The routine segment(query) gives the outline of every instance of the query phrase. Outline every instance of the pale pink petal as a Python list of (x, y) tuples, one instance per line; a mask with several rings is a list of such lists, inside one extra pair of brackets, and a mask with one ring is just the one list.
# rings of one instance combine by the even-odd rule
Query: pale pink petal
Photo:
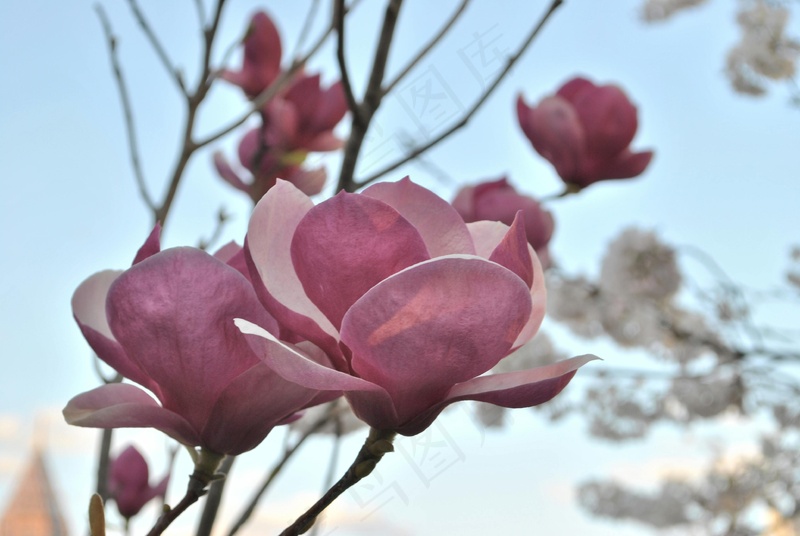
[(303, 149), (312, 152), (324, 152), (333, 151), (342, 148), (344, 145), (344, 141), (336, 136), (332, 131), (324, 131), (314, 136), (303, 142)]
[(161, 431), (185, 445), (199, 445), (199, 438), (196, 432), (184, 418), (177, 414), (163, 408), (149, 395), (137, 387), (126, 384), (108, 384), (79, 395), (69, 401), (63, 412), (66, 422), (71, 425), (100, 428), (123, 428), (127, 427), (140, 428), (152, 427)]
[(249, 282), (240, 273), (204, 252), (194, 248), (173, 248), (162, 252), (134, 266), (118, 277), (109, 290), (107, 305), (108, 322), (114, 335), (134, 363), (161, 388), (160, 399), (165, 408), (181, 414), (198, 430), (204, 425), (216, 397), (231, 380), (259, 361), (233, 324), (232, 319), (241, 315), (268, 326), (270, 318), (259, 302)]
[(364, 190), (362, 194), (382, 201), (395, 209), (418, 230), (424, 241), (431, 257), (460, 253), (465, 254), (475, 254), (471, 236), (463, 219), (453, 207), (431, 191), (412, 182), (406, 177), (400, 181), (376, 183)]
[(267, 308), (283, 326), (320, 346), (332, 355), (338, 351), (338, 332), (328, 320), (306, 295), (294, 269), (290, 252), (291, 241), (298, 223), (314, 205), (309, 198), (289, 182), (279, 180), (257, 204), (250, 219), (245, 247), (254, 285), (259, 297)]
[(400, 270), (428, 259), (429, 255), (420, 233), (393, 208), (382, 202), (366, 196), (341, 192), (334, 197), (310, 209), (296, 227), (291, 247), (293, 265), (307, 295), (336, 327), (341, 325), (341, 319), (353, 303), (372, 287)]
[(360, 377), (384, 387), (390, 394), (402, 422), (442, 399), (453, 384), (472, 378), (488, 370), (507, 354), (531, 313), (529, 289), (519, 277), (502, 267), (474, 256), (446, 256), (416, 265), (383, 281), (368, 292), (350, 308), (342, 321), (341, 340), (352, 352), (351, 367)]

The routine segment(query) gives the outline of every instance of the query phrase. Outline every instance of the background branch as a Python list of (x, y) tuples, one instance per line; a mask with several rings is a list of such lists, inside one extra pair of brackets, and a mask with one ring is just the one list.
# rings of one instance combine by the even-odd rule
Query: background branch
[(464, 127), (492, 94), (536, 37), (549, 19), (563, 2), (563, 0), (553, 0), (548, 9), (515, 53), (509, 57), (504, 68), (463, 117), (459, 121), (433, 140), (413, 150), (409, 154), (360, 181), (355, 181), (355, 189), (360, 188), (374, 181), (389, 172), (412, 160), (446, 139), (455, 132)]
[(185, 96), (187, 92), (183, 78), (179, 70), (175, 68), (168, 56), (166, 50), (160, 41), (135, 0), (127, 0), (129, 6), (135, 18), (157, 55), (164, 68), (175, 82)]

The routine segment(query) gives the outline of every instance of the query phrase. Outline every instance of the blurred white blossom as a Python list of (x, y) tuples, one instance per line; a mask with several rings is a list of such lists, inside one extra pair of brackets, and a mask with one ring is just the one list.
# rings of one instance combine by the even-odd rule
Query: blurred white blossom
[(728, 52), (726, 71), (735, 89), (740, 92), (753, 95), (759, 95), (765, 93), (765, 80), (788, 80), (794, 76), (798, 57), (800, 53), (800, 42), (785, 35), (789, 14), (788, 9), (776, 3), (763, 0), (755, 0), (751, 2), (746, 2), (736, 18), (741, 30), (740, 41)]
[(647, 22), (654, 22), (665, 21), (677, 12), (682, 10), (700, 5), (708, 0), (646, 0), (641, 9), (641, 17)]
[(717, 416), (732, 407), (737, 407), (741, 406), (742, 388), (737, 376), (731, 375), (699, 378), (695, 377), (679, 377), (674, 379), (670, 389), (669, 396), (674, 397), (679, 404), (686, 410), (688, 419), (695, 417), (708, 418)]
[(598, 294), (595, 287), (585, 277), (570, 278), (548, 274), (547, 289), (547, 312), (549, 317), (567, 325), (577, 335), (587, 338), (596, 337), (603, 333), (600, 317), (601, 313)]
[(601, 291), (605, 294), (613, 296), (627, 295), (658, 300), (668, 299), (677, 292), (681, 284), (681, 276), (676, 262), (674, 249), (660, 241), (655, 233), (634, 228), (627, 228), (609, 245), (602, 263), (599, 284)]

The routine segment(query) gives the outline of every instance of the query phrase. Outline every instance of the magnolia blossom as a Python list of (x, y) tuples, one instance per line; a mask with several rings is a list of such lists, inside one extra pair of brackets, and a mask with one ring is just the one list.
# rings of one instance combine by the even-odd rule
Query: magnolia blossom
[(546, 210), (533, 198), (519, 194), (508, 182), (506, 178), (500, 179), (462, 188), (452, 202), (453, 206), (467, 223), (483, 220), (499, 221), (508, 225), (512, 224), (518, 211), (522, 211), (524, 217), (526, 238), (546, 268), (549, 264), (549, 254), (547, 247), (552, 236), (554, 225), (552, 214)]
[(108, 489), (110, 497), (114, 500), (121, 515), (127, 519), (131, 518), (139, 512), (147, 502), (157, 497), (164, 498), (170, 477), (168, 473), (159, 483), (153, 486), (149, 485), (149, 471), (147, 463), (142, 455), (132, 444), (116, 457), (110, 461), (108, 475)]
[(137, 256), (137, 262), (125, 272), (107, 270), (91, 276), (78, 287), (72, 301), (74, 316), (85, 338), (100, 358), (122, 375), (147, 389), (154, 397), (141, 388), (123, 383), (108, 384), (74, 397), (63, 411), (69, 424), (98, 428), (139, 427), (156, 428), (187, 446), (196, 446), (217, 454), (239, 454), (257, 446), (273, 427), (291, 418), (294, 413), (313, 402), (321, 402), (318, 392), (286, 381), (263, 364), (233, 324), (234, 317), (249, 318), (274, 333), (279, 333), (276, 322), (262, 307), (248, 279), (237, 270), (242, 258), (228, 247), (219, 252), (222, 260), (195, 248), (174, 248), (159, 252), (157, 229)]
[(268, 87), (277, 77), (280, 72), (280, 67), (282, 50), (280, 38), (277, 28), (267, 14), (262, 11), (254, 14), (251, 19), (244, 41), (244, 53), (242, 69), (238, 71), (223, 70), (220, 75), (225, 80), (240, 87), (248, 97), (254, 98)]
[(447, 405), (460, 400), (478, 400), (506, 407), (526, 407), (543, 403), (558, 394), (581, 366), (595, 357), (582, 356), (548, 366), (509, 373), (481, 376), (536, 333), (545, 311), (544, 279), (539, 261), (526, 240), (522, 215), (511, 225), (485, 221), (467, 224), (447, 202), (406, 178), (398, 183), (377, 183), (358, 195), (343, 192), (315, 206), (308, 197), (287, 182), (279, 181), (256, 206), (249, 226), (246, 247), (252, 279), (262, 301), (279, 322), (298, 337), (309, 340), (325, 351), (334, 367), (322, 366), (298, 350), (278, 357), (271, 347), (289, 348), (256, 324), (237, 319), (237, 323), (267, 364), (283, 377), (311, 389), (325, 388), (342, 390), (356, 415), (374, 428), (412, 436), (426, 429)]
[(536, 107), (529, 107), (520, 95), (517, 101), (517, 112), (520, 125), (536, 151), (553, 164), (563, 181), (574, 188), (580, 189), (600, 180), (632, 178), (642, 173), (648, 165), (653, 155), (652, 150), (634, 153), (628, 148), (638, 128), (637, 110), (620, 88), (612, 85), (598, 86), (585, 78), (575, 78), (563, 85), (555, 95), (545, 98)]

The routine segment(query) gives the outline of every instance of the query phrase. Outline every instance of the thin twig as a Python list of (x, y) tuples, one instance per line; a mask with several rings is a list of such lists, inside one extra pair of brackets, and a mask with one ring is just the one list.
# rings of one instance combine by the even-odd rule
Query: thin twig
[(305, 441), (309, 437), (325, 426), (331, 416), (331, 412), (327, 412), (321, 417), (309, 428), (290, 446), (286, 445), (283, 455), (279, 461), (275, 464), (257, 492), (253, 496), (245, 509), (240, 515), (236, 522), (229, 531), (228, 536), (233, 536), (243, 527), (252, 515), (257, 507), (262, 497), (271, 484), (286, 464)]
[(135, 0), (127, 0), (129, 6), (137, 22), (153, 48), (164, 68), (175, 82), (183, 94), (187, 96), (187, 90), (182, 76), (179, 70), (173, 64), (167, 54), (166, 50), (160, 41)]
[(178, 188), (181, 179), (191, 157), (201, 146), (193, 142), (193, 134), (198, 108), (205, 98), (211, 86), (211, 57), (214, 40), (216, 36), (222, 11), (226, 0), (218, 0), (211, 24), (203, 29), (204, 45), (203, 58), (201, 68), (201, 73), (195, 92), (187, 96), (187, 115), (184, 130), (183, 145), (172, 173), (168, 188), (162, 204), (154, 212), (154, 219), (164, 226)]
[(198, 16), (198, 20), (201, 27), (205, 27), (206, 23), (205, 12), (205, 7), (203, 4), (203, 0), (194, 0), (194, 2)]
[(386, 453), (393, 451), (393, 443), (395, 432), (371, 428), (367, 439), (353, 462), (341, 478), (311, 507), (292, 524), (279, 535), (282, 536), (295, 536), (306, 533), (313, 525), (321, 513), (337, 498), (348, 489), (372, 472), (377, 464)]
[(413, 150), (408, 154), (364, 179), (355, 183), (355, 189), (360, 188), (374, 181), (389, 172), (412, 160), (435, 146), (466, 125), (472, 117), (492, 94), (536, 37), (549, 19), (563, 2), (563, 0), (553, 0), (548, 9), (516, 52), (509, 57), (504, 68), (463, 117), (459, 121), (433, 140)]
[(317, 11), (318, 11), (319, 0), (312, 0), (312, 3), (308, 10), (292, 55), (290, 56), (294, 59), (297, 59), (301, 57), (301, 50), (307, 38)]
[(400, 72), (391, 82), (384, 86), (383, 91), (385, 95), (390, 92), (438, 43), (450, 30), (464, 12), (470, 0), (462, 0), (459, 6), (440, 30), (418, 53)]
[(381, 88), (383, 81), (385, 69), (402, 0), (390, 0), (386, 9), (378, 44), (376, 48), (370, 76), (365, 93), (363, 101), (359, 107), (360, 117), (353, 116), (351, 123), (351, 131), (346, 145), (338, 182), (337, 191), (355, 191), (356, 186), (353, 180), (357, 160), (372, 118), (377, 110), (384, 95)]
[(335, 26), (337, 35), (337, 60), (340, 72), (342, 85), (348, 106), (355, 120), (353, 121), (363, 125), (364, 121), (361, 112), (360, 107), (354, 95), (346, 63), (344, 36), (344, 17), (345, 4), (344, 0), (336, 0), (334, 4), (333, 15), (333, 25)]
[(142, 198), (148, 208), (155, 211), (155, 204), (147, 190), (145, 178), (142, 170), (130, 98), (117, 54), (117, 40), (113, 32), (108, 18), (101, 4), (97, 4), (95, 8), (103, 28), (107, 42), (113, 71), (123, 110), (130, 157), (135, 179)]
[(217, 216), (217, 220), (215, 228), (210, 238), (206, 239), (201, 239), (198, 245), (198, 249), (206, 250), (219, 240), (222, 234), (223, 229), (230, 216), (225, 211), (224, 207), (220, 207)]
[[(334, 427), (334, 432), (333, 445), (331, 451), (327, 472), (324, 481), (323, 492), (329, 489), (332, 485), (335, 477), (336, 467), (338, 463), (340, 449), (343, 430), (341, 419), (341, 412), (336, 412), (332, 415)], [(316, 523), (311, 530), (310, 536), (316, 536), (323, 525)]]

